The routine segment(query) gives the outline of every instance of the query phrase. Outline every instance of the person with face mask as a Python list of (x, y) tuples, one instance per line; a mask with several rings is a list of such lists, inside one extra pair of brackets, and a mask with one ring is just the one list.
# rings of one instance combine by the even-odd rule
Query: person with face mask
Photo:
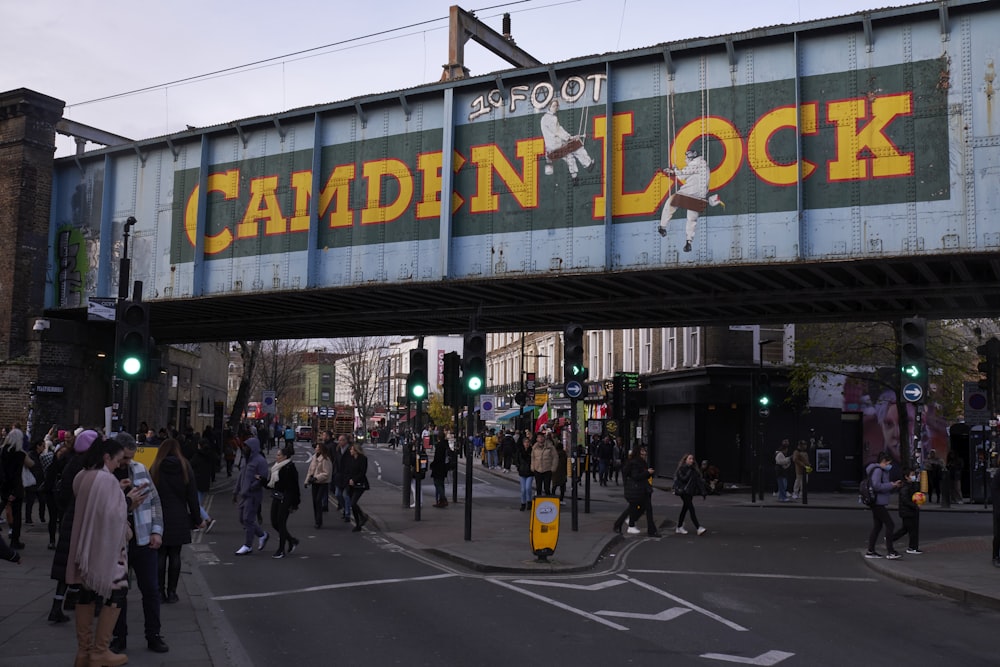
[(904, 535), (909, 535), (909, 545), (906, 550), (906, 554), (919, 554), (923, 553), (919, 548), (919, 516), (920, 508), (913, 499), (913, 495), (920, 491), (919, 472), (908, 468), (904, 474), (903, 482), (900, 492), (898, 513), (903, 526), (892, 535), (893, 542), (899, 539)]
[(878, 553), (875, 548), (876, 541), (880, 532), (885, 529), (886, 558), (891, 560), (900, 559), (901, 555), (896, 552), (893, 547), (894, 524), (887, 508), (891, 494), (898, 491), (902, 484), (902, 480), (891, 481), (889, 473), (892, 467), (892, 455), (888, 452), (883, 450), (878, 456), (877, 462), (869, 464), (866, 469), (866, 475), (871, 477), (872, 485), (876, 494), (875, 501), (870, 507), (873, 523), (868, 542), (868, 548), (864, 558), (883, 558), (882, 554)]

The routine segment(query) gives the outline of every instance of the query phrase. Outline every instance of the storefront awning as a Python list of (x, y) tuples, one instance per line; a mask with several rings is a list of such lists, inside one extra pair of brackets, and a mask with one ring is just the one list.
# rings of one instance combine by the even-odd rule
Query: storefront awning
[(514, 409), (509, 410), (499, 415), (495, 419), (496, 422), (503, 422), (517, 419), (520, 414), (529, 415), (533, 415), (537, 407), (533, 405), (527, 405), (522, 408), (519, 407)]

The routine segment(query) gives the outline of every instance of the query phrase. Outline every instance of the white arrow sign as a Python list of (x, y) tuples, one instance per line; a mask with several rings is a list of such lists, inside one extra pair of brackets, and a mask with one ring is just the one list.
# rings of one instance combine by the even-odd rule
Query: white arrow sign
[(794, 653), (772, 650), (762, 654), (755, 658), (713, 653), (702, 654), (700, 657), (734, 663), (766, 666), (775, 665), (794, 655)]
[(687, 608), (676, 607), (667, 609), (657, 614), (644, 614), (640, 613), (603, 610), (595, 612), (597, 615), (614, 617), (656, 621), (670, 621), (692, 610)]

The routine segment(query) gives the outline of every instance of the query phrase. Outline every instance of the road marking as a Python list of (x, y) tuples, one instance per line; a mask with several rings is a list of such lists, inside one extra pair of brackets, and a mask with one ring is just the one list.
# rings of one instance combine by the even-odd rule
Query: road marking
[(719, 622), (737, 631), (748, 631), (748, 629), (743, 627), (716, 614), (674, 595), (626, 575), (619, 575), (625, 580), (643, 588), (679, 603), (687, 607)]
[(603, 610), (594, 613), (603, 616), (609, 616), (625, 618), (630, 618), (642, 620), (663, 621), (670, 621), (692, 610), (688, 608), (674, 607), (665, 610), (657, 614), (645, 614), (641, 613)]
[(731, 655), (711, 653), (703, 654), (699, 657), (735, 663), (753, 665), (770, 666), (775, 665), (796, 654), (775, 650), (771, 650), (755, 658), (749, 658)]
[(627, 630), (630, 628), (606, 620), (594, 614), (570, 606), (535, 593), (517, 587), (511, 584), (501, 580), (493, 578), (486, 578), (487, 581), (554, 606), (564, 610), (584, 617), (616, 630)]
[(400, 578), (351, 582), (277, 591), (258, 593), (240, 594), (217, 596), (212, 597), (212, 601), (227, 601), (247, 599), (256, 599), (304, 593), (389, 584), (428, 581), (454, 577), (451, 573), (409, 578)]
[(771, 574), (763, 573), (743, 573), (699, 571), (689, 571), (642, 569), (634, 569), (629, 572), (650, 574), (691, 575), (705, 575), (715, 577), (730, 577), (799, 580), (868, 583), (879, 581), (879, 579), (870, 577), (839, 577), (804, 575)]
[(546, 586), (586, 591), (597, 591), (627, 583), (621, 580), (608, 580), (589, 585), (565, 583), (552, 581), (521, 579), (511, 582), (515, 583), (539, 586)]

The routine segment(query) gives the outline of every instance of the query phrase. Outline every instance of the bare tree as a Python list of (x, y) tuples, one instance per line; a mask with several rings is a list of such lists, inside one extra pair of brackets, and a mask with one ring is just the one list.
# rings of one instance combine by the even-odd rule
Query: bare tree
[(290, 411), (302, 403), (301, 358), (308, 344), (308, 340), (270, 340), (262, 341), (255, 372), (253, 389), (256, 393), (265, 390), (274, 390), (276, 402), (283, 414), (288, 415)]
[(261, 345), (261, 341), (238, 341), (234, 344), (239, 345), (242, 362), (242, 373), (239, 387), (232, 407), (232, 411), (229, 417), (228, 424), (230, 428), (235, 430), (242, 421), (251, 394), (256, 367)]
[(343, 355), (343, 359), (338, 362), (338, 373), (337, 382), (343, 383), (349, 390), (353, 404), (357, 409), (365, 424), (374, 411), (375, 406), (379, 404), (379, 389), (383, 386), (380, 381), (385, 374), (389, 346), (393, 339), (389, 337), (358, 337), (337, 339), (333, 341), (333, 349), (338, 354)]

